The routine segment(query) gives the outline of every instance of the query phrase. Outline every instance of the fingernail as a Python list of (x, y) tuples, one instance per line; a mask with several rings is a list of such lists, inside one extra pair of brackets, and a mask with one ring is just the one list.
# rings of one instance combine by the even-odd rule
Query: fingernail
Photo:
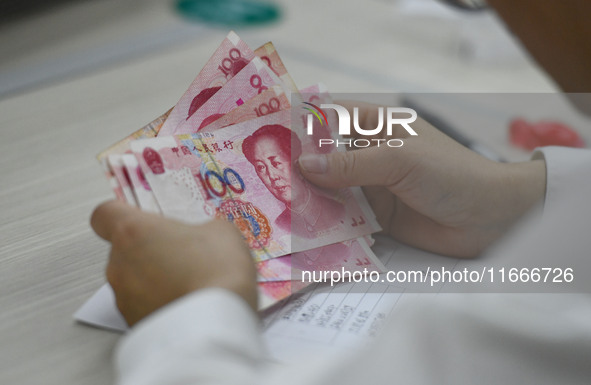
[(309, 154), (305, 154), (299, 157), (299, 161), (300, 167), (306, 171), (310, 173), (322, 174), (326, 172), (328, 167), (328, 163), (325, 155)]

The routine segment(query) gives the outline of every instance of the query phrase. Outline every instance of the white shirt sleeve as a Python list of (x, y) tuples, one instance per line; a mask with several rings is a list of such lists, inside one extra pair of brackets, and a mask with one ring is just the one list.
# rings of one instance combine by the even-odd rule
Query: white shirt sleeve
[(124, 338), (119, 347), (116, 356), (120, 384), (160, 384), (248, 384), (253, 377), (253, 372), (264, 361), (264, 350), (260, 336), (259, 321), (256, 315), (240, 297), (226, 290), (218, 289), (205, 289), (185, 296), (169, 304), (138, 323)]
[(364, 350), (344, 352), (340, 355), (314, 356), (308, 362), (291, 365), (274, 364), (264, 358), (256, 317), (234, 294), (217, 290), (208, 290), (190, 295), (143, 321), (126, 336), (118, 352), (119, 385), (159, 384), (174, 385), (211, 384), (354, 385), (363, 384), (452, 384), (456, 385), (481, 384), (588, 384), (591, 377), (591, 324), (591, 301), (586, 296), (536, 295), (474, 295), (446, 294), (433, 298), (421, 299), (398, 310), (385, 329), (383, 335)]
[(561, 196), (565, 195), (565, 191), (580, 191), (581, 194), (586, 194), (591, 197), (591, 150), (587, 149), (578, 149), (554, 146), (537, 148), (533, 155), (533, 159), (544, 159), (546, 163), (546, 173), (547, 179), (546, 188), (545, 207), (552, 206), (561, 201)]
[[(280, 365), (267, 361), (256, 315), (235, 294), (219, 289), (207, 289), (186, 296), (164, 307), (135, 326), (123, 340), (116, 355), (120, 385), (258, 384), (341, 385), (368, 383), (409, 384), (589, 384), (591, 376), (591, 297), (588, 291), (577, 294), (441, 294), (435, 297), (421, 298), (398, 308), (384, 328), (383, 335), (362, 351), (319, 357), (312, 352), (309, 362), (290, 365)], [(590, 226), (591, 206), (587, 201), (591, 194), (591, 151), (545, 148), (538, 151), (536, 156), (543, 156), (547, 163), (547, 197), (544, 223), (538, 228), (531, 226), (500, 251), (525, 260), (545, 255), (568, 263), (569, 256), (585, 256), (574, 274), (589, 282), (591, 246)], [(564, 230), (567, 221), (575, 221), (572, 231)]]

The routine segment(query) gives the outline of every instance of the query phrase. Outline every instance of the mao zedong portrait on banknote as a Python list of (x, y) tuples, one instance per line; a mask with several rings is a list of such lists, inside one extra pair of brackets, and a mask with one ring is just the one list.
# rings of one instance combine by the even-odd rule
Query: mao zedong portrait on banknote
[(341, 203), (322, 195), (317, 189), (313, 189), (301, 175), (295, 161), (302, 154), (302, 147), (301, 142), (296, 134), (285, 126), (279, 124), (263, 125), (244, 140), (242, 146), (243, 153), (247, 159), (253, 166), (258, 177), (273, 196), (285, 205), (285, 209), (275, 220), (276, 225), (302, 238), (315, 238), (327, 230), (339, 224), (344, 217), (345, 209)]

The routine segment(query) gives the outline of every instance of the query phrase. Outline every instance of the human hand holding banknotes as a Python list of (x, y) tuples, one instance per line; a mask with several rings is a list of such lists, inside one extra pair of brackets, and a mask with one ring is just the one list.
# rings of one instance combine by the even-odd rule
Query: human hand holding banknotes
[[(351, 271), (383, 271), (384, 267), (370, 248), (372, 241), (370, 234), (379, 231), (381, 224), (386, 234), (420, 248), (453, 256), (473, 256), (500, 235), (543, 194), (544, 165), (539, 161), (513, 167), (489, 161), (465, 149), (423, 121), (416, 121), (417, 137), (407, 138), (402, 148), (374, 147), (347, 152), (318, 147), (305, 133), (294, 107), (304, 102), (331, 103), (330, 95), (319, 85), (298, 91), (271, 42), (253, 51), (235, 34), (230, 32), (175, 107), (97, 156), (119, 200), (128, 203), (107, 203), (96, 210), (91, 221), (96, 233), (113, 244), (107, 271), (120, 310), (130, 325), (176, 298), (201, 287), (224, 287), (242, 297), (254, 308), (266, 308), (308, 284), (301, 281), (300, 271), (346, 270)], [(376, 106), (356, 104), (360, 109), (361, 121), (371, 127)], [(335, 116), (327, 116), (327, 127), (334, 127)], [(377, 219), (359, 187), (363, 185)], [(501, 182), (506, 185), (503, 193), (492, 186)]]
[[(297, 165), (297, 159), (305, 151), (315, 151), (303, 128), (292, 122), (291, 104), (313, 99), (320, 103), (330, 101), (330, 96), (321, 85), (305, 88), (300, 95), (271, 42), (253, 51), (232, 31), (207, 62), (187, 91), (173, 108), (97, 156), (118, 199), (162, 219), (160, 215), (191, 225), (204, 225), (214, 219), (223, 219), (233, 223), (248, 246), (256, 267), (260, 308), (268, 307), (305, 285), (299, 277), (299, 272), (314, 270), (383, 271), (383, 266), (369, 247), (373, 241), (370, 234), (380, 230), (373, 213), (359, 188), (347, 188), (331, 191), (320, 189), (304, 179)], [(117, 229), (117, 222), (105, 219), (112, 212), (98, 210), (99, 222), (109, 223)], [(230, 235), (216, 232), (215, 241), (223, 244)], [(174, 226), (163, 220), (162, 226)], [(144, 263), (141, 259), (134, 258), (135, 263)], [(114, 286), (116, 296), (120, 295)]]
[[(411, 136), (403, 129), (394, 130), (394, 137), (404, 138), (404, 146), (394, 149), (384, 146), (378, 146), (347, 152), (336, 152), (326, 156), (306, 155), (299, 161), (306, 178), (319, 186), (335, 189), (350, 186), (364, 186), (363, 191), (375, 213), (384, 233), (402, 242), (434, 253), (455, 257), (473, 257), (479, 255), (489, 245), (500, 237), (537, 202), (543, 198), (545, 190), (545, 165), (543, 160), (518, 163), (501, 163), (492, 161), (465, 147), (448, 137), (419, 117), (412, 125), (418, 136)], [(378, 118), (377, 105), (346, 101), (338, 102), (350, 110), (358, 107), (360, 124), (364, 127), (376, 127)], [(386, 135), (378, 134), (370, 139), (383, 139)]]
[(154, 214), (145, 212), (118, 200), (102, 204), (94, 212), (91, 219), (91, 225), (97, 234), (111, 243), (112, 247), (105, 275), (116, 294), (117, 306), (130, 326), (164, 305), (192, 291), (210, 287), (222, 288), (232, 291), (245, 300), (253, 309), (257, 310), (256, 272), (250, 253), (239, 232), (230, 222), (222, 220), (213, 220), (203, 225), (189, 225)]

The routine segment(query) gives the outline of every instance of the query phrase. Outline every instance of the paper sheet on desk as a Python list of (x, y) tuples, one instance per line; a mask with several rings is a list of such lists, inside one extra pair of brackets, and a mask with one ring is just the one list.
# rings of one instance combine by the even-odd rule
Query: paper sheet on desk
[[(354, 283), (339, 284), (332, 287), (328, 284), (314, 284), (263, 313), (264, 339), (273, 358), (288, 362), (300, 359), (313, 352), (335, 349), (340, 349), (369, 341), (378, 333), (387, 317), (398, 308), (401, 303), (412, 300), (418, 294), (407, 285), (377, 282), (373, 283), (360, 282)], [(372, 248), (376, 254), (384, 263), (388, 271), (413, 270), (424, 270), (430, 266), (443, 266), (452, 271), (456, 266), (457, 260), (442, 257), (401, 245), (388, 238), (376, 237), (376, 243)], [(74, 314), (74, 318), (83, 323), (113, 331), (127, 331), (127, 325), (117, 309), (112, 291), (108, 285), (105, 285)]]
[(75, 319), (80, 322), (108, 330), (122, 332), (128, 330), (128, 325), (121, 314), (116, 307), (114, 294), (109, 284), (105, 284), (81, 307), (77, 311), (74, 315)]
[[(379, 282), (374, 283), (360, 282), (335, 285), (333, 288), (328, 284), (316, 284), (280, 303), (264, 315), (264, 337), (272, 357), (280, 361), (292, 362), (323, 351), (341, 351), (346, 348), (369, 342), (378, 335), (384, 323), (391, 314), (399, 309), (403, 303), (411, 301), (418, 296), (433, 295), (440, 290), (443, 285), (434, 288), (427, 293), (420, 293), (410, 284)], [(376, 243), (372, 248), (385, 265), (387, 271), (425, 271), (431, 266), (444, 267), (449, 270), (454, 270), (459, 261), (424, 252), (399, 244), (388, 238), (376, 236)]]

